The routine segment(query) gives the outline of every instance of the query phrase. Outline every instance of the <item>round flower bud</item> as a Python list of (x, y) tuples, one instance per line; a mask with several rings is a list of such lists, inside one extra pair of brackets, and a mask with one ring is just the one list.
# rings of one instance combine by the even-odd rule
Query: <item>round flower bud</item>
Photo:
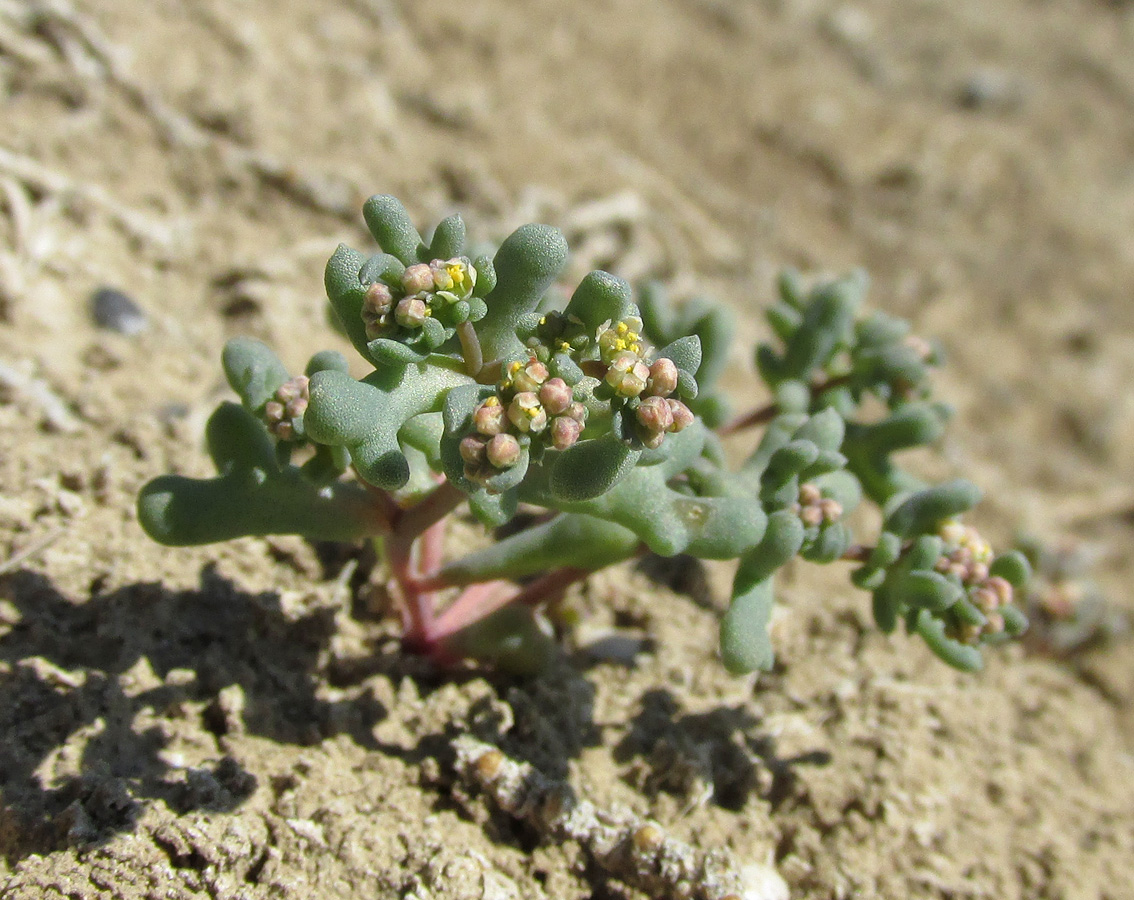
[(518, 392), (538, 392), (542, 384), (548, 379), (549, 373), (547, 367), (541, 362), (534, 358), (517, 371), (512, 378), (512, 386)]
[(309, 378), (305, 375), (301, 375), (290, 379), (282, 384), (276, 391), (276, 399), (286, 404), (290, 401), (301, 398), (306, 398), (309, 394)]
[(496, 397), (488, 397), (475, 411), (473, 415), (474, 426), (479, 433), (486, 436), (492, 436), (505, 432), (507, 425), (504, 408)]
[(407, 267), (402, 276), (402, 283), (407, 294), (414, 294), (424, 291), (431, 291), (434, 287), (434, 281), (432, 269), (428, 264), (421, 263)]
[(843, 513), (843, 508), (839, 502), (831, 498), (823, 498), (817, 503), (824, 520), (829, 523), (833, 523), (839, 519)]
[(546, 412), (540, 404), (538, 396), (533, 392), (519, 392), (512, 400), (507, 411), (508, 418), (519, 431), (537, 433), (543, 431), (548, 422), (548, 417)]
[(1005, 578), (998, 576), (993, 576), (987, 579), (987, 587), (994, 591), (999, 601), (1000, 605), (1009, 605), (1013, 600), (1013, 587)]
[(395, 312), (395, 318), (399, 325), (409, 328), (419, 328), (424, 323), (428, 309), (424, 300), (417, 295), (402, 297), (397, 306)]
[(376, 319), (381, 316), (389, 313), (393, 306), (393, 296), (391, 290), (386, 284), (377, 281), (369, 286), (364, 296), (363, 307), (363, 314), (364, 320), (369, 315)]
[(264, 409), (264, 415), (268, 422), (274, 424), (282, 421), (285, 413), (285, 408), (283, 404), (275, 400), (266, 402)]
[(510, 467), (517, 462), (521, 454), (521, 447), (517, 439), (509, 434), (499, 434), (492, 437), (488, 442), (485, 449), (485, 453), (488, 460), (495, 468), (502, 469)]
[(970, 599), (977, 608), (986, 615), (996, 609), (999, 603), (996, 593), (990, 587), (984, 586), (971, 592)]
[(296, 397), (288, 402), (285, 407), (286, 415), (290, 418), (298, 418), (304, 414), (309, 402), (306, 397)]
[(668, 358), (663, 357), (658, 359), (650, 366), (646, 389), (646, 393), (652, 396), (667, 397), (678, 387), (678, 370), (673, 361)]
[(586, 407), (581, 401), (575, 401), (570, 404), (565, 413), (567, 415), (581, 423), (585, 422), (586, 416)]
[(808, 506), (817, 504), (821, 501), (822, 497), (820, 490), (817, 486), (811, 483), (805, 483), (799, 487), (798, 495), (800, 503)]
[(614, 389), (617, 394), (626, 398), (637, 397), (645, 388), (650, 372), (649, 368), (643, 363), (637, 355), (631, 352), (621, 352), (611, 362), (605, 377), (607, 384)]
[(557, 415), (568, 410), (573, 401), (573, 392), (563, 379), (557, 377), (545, 381), (539, 388), (539, 400), (549, 415)]
[(674, 432), (679, 432), (692, 423), (696, 419), (693, 413), (686, 405), (680, 401), (669, 399), (668, 400), (673, 416), (673, 424), (671, 430)]
[(576, 419), (566, 415), (560, 415), (553, 419), (551, 423), (550, 434), (552, 446), (558, 450), (565, 450), (572, 446), (578, 441), (583, 429), (582, 423)]
[(660, 434), (669, 431), (672, 427), (674, 420), (673, 413), (666, 399), (659, 396), (651, 396), (644, 399), (637, 408), (636, 413), (637, 420), (647, 431)]
[(823, 514), (821, 509), (817, 506), (803, 506), (799, 512), (799, 516), (804, 525), (808, 527), (814, 527), (820, 525), (823, 521)]
[(459, 445), (459, 451), (463, 461), (473, 466), (477, 465), (483, 461), (485, 457), (485, 450), (487, 442), (483, 436), (477, 435), (469, 435), (462, 439)]

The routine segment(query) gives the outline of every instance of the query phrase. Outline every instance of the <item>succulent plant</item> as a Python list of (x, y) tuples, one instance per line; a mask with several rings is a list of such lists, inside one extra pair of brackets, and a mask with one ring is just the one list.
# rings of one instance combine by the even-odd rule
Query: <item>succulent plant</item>
[[(207, 444), (219, 474), (205, 481), (167, 474), (146, 484), (139, 498), (140, 522), (152, 537), (170, 545), (200, 544), (245, 535), (292, 533), (328, 541), (376, 540), (402, 613), (405, 646), (443, 661), (475, 656), (518, 670), (537, 669), (552, 645), (539, 609), (595, 570), (647, 553), (739, 560), (730, 606), (721, 623), (720, 657), (732, 673), (766, 669), (774, 662), (768, 631), (776, 572), (796, 556), (818, 563), (855, 562), (852, 582), (873, 594), (875, 620), (887, 632), (901, 622), (950, 664), (969, 671), (981, 667), (981, 647), (1019, 634), (1027, 624), (1015, 598), (1028, 576), (1028, 562), (1016, 551), (997, 555), (961, 518), (980, 497), (967, 480), (928, 485), (897, 464), (899, 451), (936, 442), (950, 414), (932, 399), (929, 375), (941, 355), (898, 318), (861, 310), (867, 284), (861, 273), (808, 286), (794, 273), (785, 274), (767, 317), (777, 341), (756, 347), (755, 365), (772, 398), (766, 405), (732, 418), (719, 384), (734, 330), (728, 311), (705, 300), (674, 308), (656, 284), (637, 291), (614, 275), (596, 270), (585, 277), (563, 305), (549, 289), (563, 270), (568, 248), (558, 229), (528, 224), (507, 237), (493, 256), (467, 256), (464, 224), (458, 215), (443, 220), (426, 243), (394, 197), (376, 195), (364, 205), (364, 219), (382, 251), (368, 255), (341, 245), (326, 265), (325, 282), (333, 313), (370, 371), (356, 379), (339, 352), (316, 353), (301, 375), (292, 375), (265, 344), (237, 338), (225, 346), (224, 370), (241, 403), (222, 403), (208, 423)], [(540, 510), (530, 524), (457, 559), (443, 559), (440, 544), (447, 517), (463, 504), (490, 530), (509, 522), (521, 505)], [(882, 509), (881, 532), (866, 544), (857, 541), (848, 518), (864, 499)], [(762, 432), (742, 464), (727, 466), (723, 441)]]

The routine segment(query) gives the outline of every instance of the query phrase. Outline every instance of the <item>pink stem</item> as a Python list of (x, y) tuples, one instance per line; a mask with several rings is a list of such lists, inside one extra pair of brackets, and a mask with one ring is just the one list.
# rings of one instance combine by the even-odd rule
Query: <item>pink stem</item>
[(520, 591), (516, 585), (508, 581), (496, 580), (471, 585), (463, 590), (448, 608), (441, 613), (433, 624), (432, 637), (436, 640), (440, 640), (485, 618), (513, 601)]
[(587, 577), (591, 571), (570, 567), (564, 567), (544, 574), (521, 589), (508, 581), (494, 581), (471, 585), (438, 617), (433, 626), (433, 638), (440, 640), (488, 616), (507, 605), (516, 604), (534, 605), (559, 601), (570, 585)]

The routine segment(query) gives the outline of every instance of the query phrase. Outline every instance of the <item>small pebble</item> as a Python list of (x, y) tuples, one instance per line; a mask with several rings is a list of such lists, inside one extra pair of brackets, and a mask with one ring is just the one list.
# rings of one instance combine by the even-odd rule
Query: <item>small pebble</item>
[(1021, 84), (1010, 73), (994, 68), (982, 68), (971, 72), (961, 85), (957, 97), (958, 102), (964, 109), (977, 110), (1006, 111), (1016, 107), (1022, 99), (1023, 90)]
[(129, 296), (118, 290), (107, 287), (101, 287), (93, 294), (90, 301), (90, 308), (92, 316), (97, 325), (108, 330), (129, 336), (136, 335), (146, 330), (149, 326), (148, 318), (142, 310)]

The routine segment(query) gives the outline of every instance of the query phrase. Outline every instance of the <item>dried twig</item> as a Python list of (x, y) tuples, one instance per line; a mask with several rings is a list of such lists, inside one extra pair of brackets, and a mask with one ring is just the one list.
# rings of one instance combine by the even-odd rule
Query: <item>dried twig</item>
[(116, 201), (110, 193), (98, 186), (78, 182), (48, 168), (35, 160), (0, 147), (0, 172), (38, 191), (59, 195), (66, 200), (72, 200), (105, 213), (135, 238), (157, 246), (162, 249), (167, 249), (173, 244), (174, 230), (171, 226), (160, 223)]
[(81, 429), (81, 424), (64, 402), (48, 386), (44, 381), (27, 374), (14, 367), (0, 363), (0, 386), (8, 388), (22, 395), (37, 405), (43, 412), (47, 425), (53, 430), (64, 433), (75, 433)]
[(480, 787), (502, 810), (529, 823), (547, 839), (578, 842), (590, 860), (616, 878), (650, 896), (686, 900), (787, 900), (787, 886), (772, 868), (754, 864), (738, 870), (725, 850), (701, 854), (689, 845), (667, 836), (659, 825), (640, 819), (629, 812), (616, 814), (600, 810), (588, 801), (578, 799), (567, 783), (550, 779), (530, 764), (508, 758), (498, 748), (465, 734), (453, 740), (458, 775), (467, 783)]
[(65, 529), (59, 528), (29, 545), (21, 550), (16, 552), (6, 560), (0, 563), (0, 576), (13, 570), (26, 561), (39, 554), (65, 534)]

